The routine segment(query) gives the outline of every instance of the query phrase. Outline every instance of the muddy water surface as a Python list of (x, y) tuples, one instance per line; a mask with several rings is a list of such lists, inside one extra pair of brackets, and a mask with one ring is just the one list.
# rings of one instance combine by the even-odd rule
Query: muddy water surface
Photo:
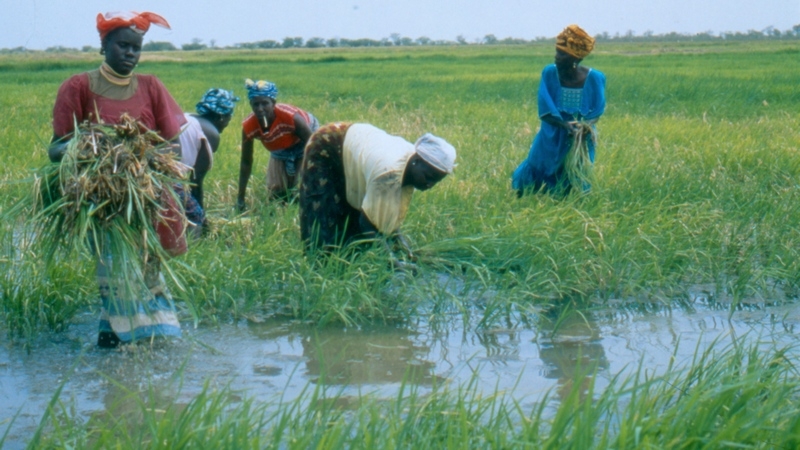
[(354, 329), (322, 329), (294, 323), (250, 319), (218, 327), (186, 328), (183, 340), (133, 346), (125, 350), (102, 350), (95, 347), (96, 317), (84, 314), (64, 333), (46, 335), (37, 341), (30, 353), (0, 339), (0, 436), (10, 427), (5, 448), (23, 448), (40, 422), (44, 410), (61, 385), (61, 403), (72, 406), (82, 417), (138, 410), (133, 397), (147, 391), (154, 403), (187, 403), (208, 384), (212, 387), (230, 386), (242, 395), (268, 401), (294, 398), (310, 386), (323, 383), (342, 396), (372, 395), (394, 397), (404, 380), (412, 380), (423, 392), (440, 383), (463, 384), (477, 377), (479, 389), (489, 394), (502, 389), (530, 406), (550, 390), (553, 403), (576, 387), (583, 389), (590, 380), (584, 373), (594, 373), (597, 390), (603, 389), (617, 373), (632, 373), (640, 363), (651, 373), (663, 372), (674, 356), (678, 365), (688, 365), (698, 348), (729, 344), (732, 340), (782, 346), (797, 344), (800, 330), (800, 304), (746, 305), (731, 313), (727, 307), (714, 305), (702, 292), (689, 300), (663, 304), (621, 303), (578, 314), (552, 310), (505, 314), (494, 326), (478, 327), (481, 312), (457, 313), (432, 321), (419, 319), (402, 326)]

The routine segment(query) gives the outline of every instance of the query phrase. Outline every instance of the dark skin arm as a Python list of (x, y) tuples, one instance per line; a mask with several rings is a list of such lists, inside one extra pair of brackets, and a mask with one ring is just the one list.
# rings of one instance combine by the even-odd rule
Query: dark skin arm
[(218, 150), (221, 138), (220, 133), (217, 129), (212, 123), (207, 120), (203, 118), (199, 118), (198, 122), (200, 123), (202, 131), (206, 138), (210, 147), (213, 154)]
[(569, 134), (573, 135), (581, 132), (585, 134), (589, 133), (590, 131), (585, 124), (586, 123), (592, 124), (596, 122), (596, 119), (591, 121), (585, 122), (582, 126), (582, 124), (576, 121), (565, 121), (550, 114), (541, 117), (542, 121), (558, 127), (566, 129), (569, 133)]
[(69, 140), (69, 136), (66, 137), (58, 136), (54, 134), (51, 140), (51, 142), (48, 148), (48, 154), (49, 158), (52, 162), (56, 163), (61, 161), (66, 150), (66, 145)]
[[(383, 235), (362, 211), (359, 216), (359, 226), (361, 231), (367, 238), (376, 239)], [(388, 240), (401, 246), (403, 250), (412, 261), (417, 259), (411, 250), (408, 242), (403, 235), (397, 232), (388, 238)], [(390, 255), (392, 254), (392, 250), (386, 239), (381, 239), (381, 241)], [(397, 268), (399, 265), (395, 263), (400, 261), (393, 261), (393, 263)]]
[(211, 159), (208, 152), (215, 153), (219, 146), (220, 140), (220, 135), (215, 126), (202, 118), (198, 121), (206, 138), (202, 142), (203, 148), (198, 153), (191, 179), (192, 186), (191, 192), (202, 208), (205, 208), (203, 197), (203, 181), (211, 167)]
[(541, 117), (542, 121), (554, 126), (567, 130), (570, 134), (574, 134), (577, 130), (574, 126), (575, 122), (571, 122), (565, 121), (559, 117), (556, 117), (550, 114), (547, 114)]
[(369, 238), (374, 238), (379, 237), (380, 233), (377, 228), (362, 211), (359, 216), (359, 225), (361, 232)]
[(247, 139), (243, 130), (242, 135), (242, 150), (240, 163), (239, 186), (237, 201), (237, 206), (241, 212), (245, 207), (245, 200), (246, 190), (252, 170), (254, 147), (254, 141)]
[(295, 130), (295, 134), (302, 142), (307, 143), (311, 136), (312, 132), (309, 125), (299, 113), (294, 115)]
[[(383, 236), (375, 226), (362, 211), (359, 216), (359, 226), (362, 233), (367, 239), (374, 239), (378, 241), (382, 244), (389, 255), (392, 255), (392, 250), (386, 239), (379, 239)], [(391, 256), (392, 264), (396, 268), (400, 268), (401, 266), (400, 262), (393, 256)]]
[[(203, 196), (203, 181), (209, 170), (211, 161), (208, 155), (208, 150), (203, 150), (198, 153), (194, 169), (190, 181), (192, 183), (191, 192), (193, 196), (197, 201), (201, 207), (205, 208)], [(203, 145), (204, 147), (209, 145), (207, 141), (203, 140)]]

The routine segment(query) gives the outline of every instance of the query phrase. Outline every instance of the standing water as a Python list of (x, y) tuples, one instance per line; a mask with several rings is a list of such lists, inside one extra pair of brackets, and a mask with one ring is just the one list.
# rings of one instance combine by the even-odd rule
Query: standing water
[(548, 391), (554, 406), (573, 389), (585, 389), (593, 376), (597, 393), (608, 386), (614, 375), (634, 372), (640, 363), (650, 373), (663, 373), (672, 359), (677, 366), (689, 365), (697, 350), (717, 344), (742, 343), (787, 346), (797, 343), (800, 320), (800, 305), (793, 303), (740, 305), (732, 314), (727, 306), (717, 305), (702, 293), (671, 304), (621, 303), (583, 312), (547, 310), (505, 316), (502, 327), (480, 327), (465, 317), (478, 315), (455, 314), (432, 321), (420, 318), (401, 326), (357, 329), (323, 328), (283, 321), (245, 320), (223, 326), (186, 329), (182, 340), (104, 350), (95, 347), (96, 317), (88, 314), (79, 317), (67, 332), (41, 336), (29, 353), (5, 340), (0, 350), (0, 436), (9, 428), (5, 448), (23, 448), (35, 431), (49, 402), (63, 384), (59, 399), (83, 417), (123, 414), (137, 410), (136, 396), (145, 396), (157, 405), (186, 404), (206, 387), (230, 386), (237, 395), (267, 401), (296, 399), (309, 385), (326, 384), (344, 398), (367, 394), (388, 398), (395, 396), (403, 383), (415, 383), (421, 392), (431, 391), (434, 385), (477, 382), (480, 393), (508, 392), (527, 406), (540, 400)]

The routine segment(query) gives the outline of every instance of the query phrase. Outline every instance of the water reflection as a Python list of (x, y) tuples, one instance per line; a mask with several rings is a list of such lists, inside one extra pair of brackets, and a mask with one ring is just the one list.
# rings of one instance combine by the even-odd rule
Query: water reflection
[[(108, 378), (100, 392), (101, 402), (98, 408), (88, 412), (90, 422), (103, 428), (104, 424), (119, 423), (124, 424), (128, 431), (129, 435), (135, 435), (135, 431), (141, 428), (145, 422), (145, 411), (156, 412), (163, 416), (168, 414), (172, 417), (176, 417), (189, 406), (190, 398), (181, 398), (180, 385), (170, 378), (161, 380), (156, 376), (141, 377), (121, 376), (117, 375), (113, 378)], [(147, 385), (142, 385), (142, 380), (148, 380)], [(75, 380), (75, 385), (80, 385), (80, 380)]]
[(520, 332), (512, 328), (501, 328), (495, 329), (483, 330), (476, 333), (477, 342), (485, 349), (485, 354), (476, 360), (487, 363), (493, 365), (507, 366), (512, 361), (518, 361), (520, 358)]
[(568, 307), (550, 308), (542, 313), (539, 328), (539, 355), (544, 365), (543, 377), (557, 380), (556, 392), (562, 401), (571, 396), (575, 388), (579, 390), (578, 394), (582, 397), (587, 394), (594, 375), (608, 369), (609, 365), (603, 345), (599, 326), (590, 313), (582, 313)]
[[(416, 340), (417, 334), (401, 327), (352, 330), (337, 328), (317, 328), (302, 326), (284, 330), (293, 336), (293, 341), (300, 341), (302, 348), (302, 355), (305, 361), (305, 375), (311, 382), (329, 385), (374, 385), (406, 382), (423, 385), (431, 385), (434, 381), (434, 363), (425, 359), (430, 353), (431, 349)], [(250, 323), (247, 328), (256, 337), (267, 339), (275, 339), (275, 327), (268, 323)], [(270, 370), (269, 366), (256, 364), (259, 371)]]

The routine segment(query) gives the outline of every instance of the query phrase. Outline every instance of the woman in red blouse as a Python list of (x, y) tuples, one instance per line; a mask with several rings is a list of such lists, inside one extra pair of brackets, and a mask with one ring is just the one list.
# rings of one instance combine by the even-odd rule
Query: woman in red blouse
[(152, 23), (169, 29), (168, 23), (160, 15), (145, 13), (121, 13), (97, 14), (97, 28), (101, 38), (101, 53), (106, 58), (98, 69), (72, 76), (60, 86), (53, 111), (53, 138), (49, 157), (54, 161), (59, 161), (65, 149), (64, 145), (70, 138), (76, 122), (88, 121), (94, 123), (118, 123), (122, 113), (126, 113), (151, 130), (157, 131), (163, 139), (172, 140), (177, 138), (185, 121), (182, 110), (159, 79), (155, 75), (133, 74), (134, 69), (138, 64), (144, 34)]
[[(160, 80), (154, 76), (132, 73), (138, 64), (144, 34), (152, 23), (169, 29), (167, 21), (156, 13), (119, 13), (97, 14), (97, 27), (101, 40), (101, 53), (105, 59), (99, 69), (75, 75), (64, 82), (59, 89), (53, 111), (53, 136), (48, 155), (53, 162), (60, 162), (77, 123), (83, 122), (117, 124), (123, 112), (136, 119), (145, 127), (156, 132), (166, 140), (177, 140), (185, 119), (182, 111)], [(150, 258), (144, 267), (136, 267), (112, 256), (111, 244), (105, 236), (96, 250), (97, 260), (96, 274), (102, 303), (98, 341), (99, 347), (115, 347), (121, 343), (150, 339), (157, 336), (181, 336), (181, 331), (174, 304), (166, 288), (157, 258)]]
[(242, 148), (237, 205), (240, 211), (245, 209), (246, 188), (252, 171), (254, 140), (258, 139), (271, 154), (267, 174), (267, 185), (271, 198), (287, 199), (291, 189), (297, 185), (298, 175), (302, 162), (304, 148), (311, 135), (319, 126), (317, 119), (310, 113), (294, 106), (276, 102), (278, 91), (274, 83), (262, 80), (255, 82), (248, 78), (246, 85), (250, 104), (253, 112), (246, 117), (242, 125)]

